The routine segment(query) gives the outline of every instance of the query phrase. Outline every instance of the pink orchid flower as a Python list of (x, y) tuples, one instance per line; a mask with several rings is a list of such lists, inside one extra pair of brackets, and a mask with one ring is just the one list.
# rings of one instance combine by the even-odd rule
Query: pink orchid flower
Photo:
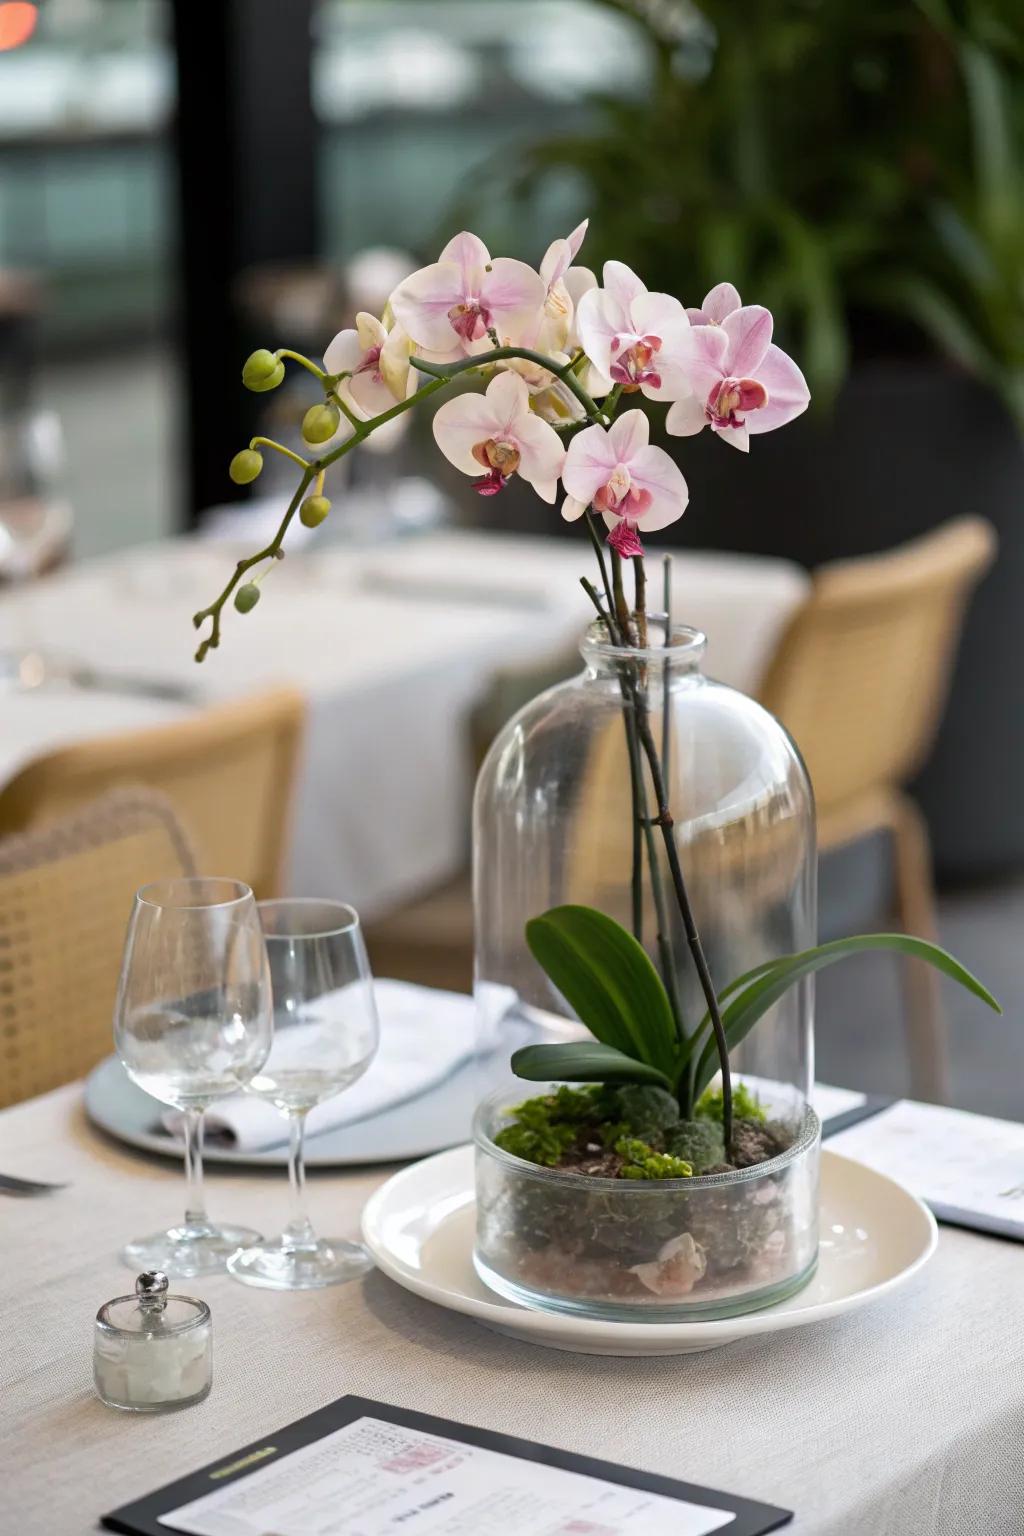
[(603, 268), (604, 288), (586, 291), (580, 299), (577, 320), (578, 336), (597, 373), (630, 392), (640, 390), (651, 399), (675, 399), (686, 387), (679, 370), (689, 331), (689, 322), (680, 302), (668, 294), (650, 293), (640, 279), (623, 263), (608, 261)]
[(540, 277), (546, 288), (543, 308), (532, 338), (523, 340), (524, 345), (535, 347), (548, 354), (565, 351), (574, 315), (574, 302), (567, 279), (574, 260), (580, 249), (588, 227), (588, 220), (584, 220), (566, 237), (555, 240), (550, 244), (540, 265)]
[(643, 411), (636, 409), (623, 413), (608, 430), (596, 424), (579, 433), (569, 445), (562, 477), (568, 495), (562, 506), (562, 516), (569, 521), (578, 519), (590, 505), (601, 512), (609, 529), (608, 543), (626, 558), (644, 552), (637, 533), (658, 531), (678, 519), (686, 508), (689, 492), (681, 470), (664, 450), (649, 444), (649, 422)]
[(691, 326), (717, 324), (721, 324), (728, 314), (741, 307), (740, 295), (732, 284), (723, 282), (713, 287), (705, 297), (700, 308), (686, 307), (686, 313)]
[(444, 353), (458, 346), (462, 352), (472, 351), (472, 344), (484, 340), (492, 330), (516, 339), (534, 327), (545, 302), (546, 288), (541, 276), (526, 264), (511, 258), (492, 258), (480, 238), (466, 231), (454, 237), (445, 247), (438, 262), (414, 273), (394, 290), (390, 303), (396, 318), (415, 342), (426, 348)]
[[(804, 376), (794, 361), (772, 342), (773, 320), (771, 313), (760, 305), (728, 308), (721, 319), (690, 327), (689, 350), (682, 369), (690, 392), (671, 406), (666, 417), (666, 429), (671, 435), (690, 436), (709, 425), (724, 441), (743, 451), (749, 451), (749, 437), (787, 424), (806, 409), (810, 396)], [(736, 294), (730, 285), (722, 285), (707, 296), (703, 313), (720, 313)]]
[(409, 351), (404, 333), (396, 326), (390, 334), (377, 318), (367, 312), (359, 312), (354, 329), (346, 329), (337, 334), (324, 354), (324, 367), (329, 374), (346, 375), (338, 389), (356, 408), (358, 413), (370, 418), (387, 409), (410, 392)]
[(483, 395), (466, 393), (448, 401), (436, 412), (433, 423), (434, 438), (447, 459), (464, 474), (479, 476), (475, 489), (484, 496), (498, 493), (514, 473), (525, 479), (546, 502), (554, 503), (566, 452), (555, 430), (531, 411), (529, 390), (523, 378), (513, 372), (497, 372)]

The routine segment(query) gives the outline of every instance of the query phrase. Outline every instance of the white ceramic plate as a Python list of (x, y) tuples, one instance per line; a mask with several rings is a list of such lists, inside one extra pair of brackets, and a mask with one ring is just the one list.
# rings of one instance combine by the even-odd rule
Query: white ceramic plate
[(931, 1212), (896, 1182), (852, 1160), (824, 1150), (821, 1167), (821, 1244), (817, 1274), (800, 1293), (768, 1309), (738, 1317), (715, 1321), (608, 1323), (521, 1307), (492, 1293), (477, 1276), (472, 1262), (475, 1216), (472, 1146), (460, 1146), (397, 1173), (374, 1193), (363, 1211), (363, 1236), (379, 1267), (400, 1285), (442, 1306), (472, 1316), (489, 1327), (523, 1340), (575, 1352), (631, 1356), (668, 1355), (710, 1349), (747, 1336), (812, 1324), (870, 1303), (908, 1281), (930, 1258), (937, 1243), (937, 1227)]
[[(479, 1086), (472, 1060), (427, 1092), (359, 1122), (324, 1131), (306, 1138), (306, 1166), (349, 1166), (416, 1159), (463, 1141), (469, 1135)], [(183, 1146), (159, 1126), (165, 1107), (131, 1082), (117, 1058), (111, 1056), (97, 1066), (86, 1081), (85, 1106), (92, 1121), (115, 1138), (142, 1149), (181, 1160)], [(275, 1166), (287, 1165), (287, 1127), (282, 1116), (282, 1142), (261, 1150), (241, 1150), (206, 1139), (203, 1159), (209, 1163)]]

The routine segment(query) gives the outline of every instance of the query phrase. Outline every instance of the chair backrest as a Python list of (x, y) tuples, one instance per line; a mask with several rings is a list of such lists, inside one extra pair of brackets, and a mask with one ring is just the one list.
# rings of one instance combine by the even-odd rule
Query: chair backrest
[(204, 872), (244, 880), (260, 899), (280, 893), (295, 776), (305, 705), (300, 693), (283, 688), (215, 706), (175, 723), (130, 733), (102, 737), (54, 751), (30, 763), (0, 791), (0, 835), (45, 824), (82, 806), (114, 786), (145, 785), (164, 792), (197, 845)]
[(0, 1108), (50, 1090), (83, 1075), (112, 1050), (112, 1018), (125, 934), (135, 892), (150, 881), (196, 874), (195, 854), (170, 802), (156, 791), (116, 790), (49, 826), (0, 839)]
[(760, 692), (761, 701), (786, 725), (806, 760), (820, 811), (828, 812), (876, 790), (899, 788), (923, 764), (942, 716), (967, 598), (995, 555), (996, 538), (990, 525), (978, 517), (962, 517), (917, 540), (885, 554), (823, 565), (814, 575), (810, 595), (790, 623), (767, 670)]

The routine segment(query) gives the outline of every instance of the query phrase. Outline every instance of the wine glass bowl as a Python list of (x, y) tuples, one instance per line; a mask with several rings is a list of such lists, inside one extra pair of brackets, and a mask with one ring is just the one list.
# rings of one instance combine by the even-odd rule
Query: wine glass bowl
[(202, 1194), (202, 1114), (211, 1103), (241, 1090), (262, 1067), (270, 1050), (272, 1019), (269, 966), (259, 917), (251, 890), (240, 881), (205, 877), (156, 882), (138, 891), (128, 930), (115, 1011), (115, 1045), (127, 1074), (152, 1097), (183, 1113), (188, 1197), (184, 1224), (130, 1243), (122, 1255), (135, 1269), (157, 1269), (187, 1277), (219, 1270), (236, 1249), (260, 1240), (252, 1229), (214, 1224), (206, 1215)]
[(290, 1130), (289, 1171), (293, 1214), (279, 1239), (236, 1253), (227, 1264), (231, 1273), (247, 1283), (278, 1289), (315, 1289), (353, 1278), (372, 1266), (362, 1246), (339, 1238), (318, 1239), (305, 1213), (303, 1147), (305, 1119), (310, 1109), (344, 1092), (367, 1070), (377, 1050), (379, 1028), (371, 975), (357, 912), (344, 903), (308, 898), (260, 902), (259, 907), (269, 961), (274, 1002), (274, 1037), (269, 1057), (248, 1083), (248, 1092), (271, 1103), (288, 1118)]

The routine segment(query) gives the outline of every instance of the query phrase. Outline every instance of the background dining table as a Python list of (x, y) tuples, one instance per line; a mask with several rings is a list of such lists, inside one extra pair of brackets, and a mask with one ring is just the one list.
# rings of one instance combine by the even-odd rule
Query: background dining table
[[(214, 1385), (206, 1402), (172, 1414), (134, 1416), (106, 1408), (94, 1395), (91, 1378), (92, 1323), (98, 1305), (132, 1286), (116, 1255), (125, 1239), (177, 1215), (183, 1192), (179, 1167), (104, 1139), (85, 1119), (81, 1085), (74, 1084), (0, 1113), (0, 1172), (71, 1182), (71, 1188), (38, 1198), (0, 1200), (0, 1357), (4, 1389), (0, 1412), (0, 1528), (17, 1536), (80, 1536), (97, 1528), (99, 1516), (350, 1392), (779, 1504), (795, 1511), (792, 1536), (1011, 1536), (1024, 1529), (1024, 1293), (1021, 1245), (945, 1227), (932, 1262), (904, 1289), (860, 1311), (808, 1328), (756, 1337), (709, 1352), (651, 1359), (598, 1357), (558, 1352), (511, 1340), (406, 1292), (378, 1272), (334, 1290), (288, 1294), (250, 1289), (222, 1276), (171, 1284), (210, 1303), (214, 1321)], [(211, 1213), (265, 1226), (286, 1208), (285, 1174), (216, 1169), (208, 1181)], [(355, 1234), (365, 1199), (391, 1170), (379, 1167), (311, 1176), (310, 1214), (323, 1233)]]
[[(244, 619), (228, 608), (221, 647), (197, 667), (191, 617), (220, 591), (242, 549), (231, 543), (182, 538), (79, 564), (34, 585), (0, 593), (0, 658), (36, 651), (51, 662), (41, 686), (0, 692), (0, 785), (38, 754), (90, 737), (171, 721), (202, 705), (281, 683), (296, 684), (310, 699), (308, 733), (297, 798), (290, 886), (295, 891), (343, 897), (371, 918), (453, 875), (466, 863), (472, 766), (467, 721), (498, 669), (542, 665), (571, 653), (593, 613), (578, 583), (594, 564), (587, 541), (511, 537), (472, 531), (440, 530), (386, 543), (300, 548), (271, 572), (258, 611)], [(675, 554), (674, 613), (709, 634), (708, 672), (733, 686), (754, 690), (782, 628), (807, 591), (809, 576), (790, 561), (735, 555)]]

